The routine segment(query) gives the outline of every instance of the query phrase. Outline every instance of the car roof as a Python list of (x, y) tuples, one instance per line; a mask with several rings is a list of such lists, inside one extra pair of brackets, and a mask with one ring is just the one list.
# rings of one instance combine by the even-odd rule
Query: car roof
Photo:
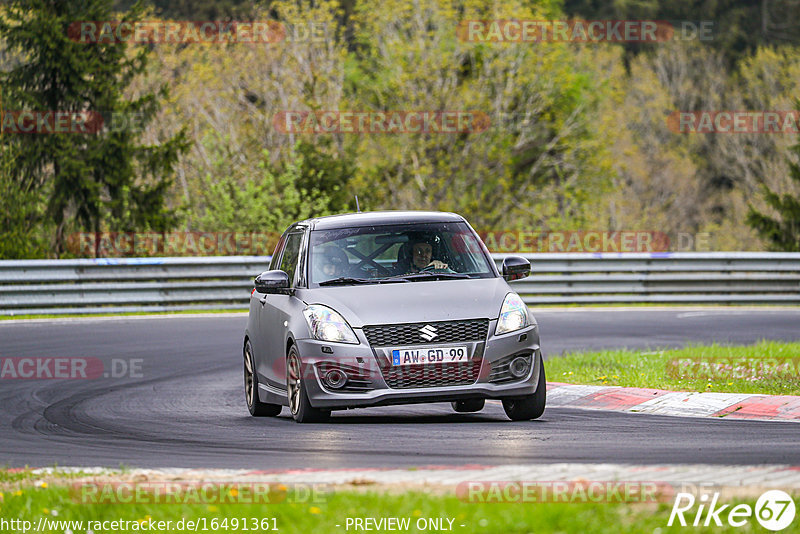
[(369, 226), (375, 226), (395, 224), (451, 222), (463, 222), (465, 218), (453, 213), (429, 211), (375, 211), (344, 214), (308, 219), (297, 224), (308, 224), (312, 230), (323, 230)]

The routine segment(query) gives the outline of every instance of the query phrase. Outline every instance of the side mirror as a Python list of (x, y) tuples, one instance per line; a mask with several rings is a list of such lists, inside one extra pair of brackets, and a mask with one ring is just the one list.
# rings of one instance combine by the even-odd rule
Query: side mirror
[(529, 261), (523, 257), (515, 256), (508, 256), (503, 260), (502, 269), (502, 275), (505, 280), (510, 281), (522, 279), (530, 275), (531, 266)]
[(260, 293), (268, 294), (269, 293), (280, 293), (289, 288), (289, 278), (287, 273), (281, 270), (272, 270), (270, 271), (266, 271), (258, 275), (254, 280), (255, 289)]

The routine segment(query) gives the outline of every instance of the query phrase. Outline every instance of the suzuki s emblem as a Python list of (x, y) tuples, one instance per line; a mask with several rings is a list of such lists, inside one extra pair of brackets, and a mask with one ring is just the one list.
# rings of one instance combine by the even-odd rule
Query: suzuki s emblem
[(420, 336), (427, 341), (431, 341), (438, 336), (436, 328), (430, 325), (426, 325), (419, 329)]

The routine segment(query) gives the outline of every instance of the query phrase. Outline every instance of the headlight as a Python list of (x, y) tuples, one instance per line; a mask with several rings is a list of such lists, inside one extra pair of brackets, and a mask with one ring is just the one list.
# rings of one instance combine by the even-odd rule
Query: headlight
[(309, 326), (312, 335), (316, 340), (335, 342), (358, 344), (359, 342), (353, 330), (342, 316), (334, 310), (322, 305), (310, 305), (304, 309), (303, 313)]
[(495, 335), (516, 331), (529, 325), (530, 323), (527, 306), (517, 294), (512, 292), (507, 294), (502, 305), (496, 328)]

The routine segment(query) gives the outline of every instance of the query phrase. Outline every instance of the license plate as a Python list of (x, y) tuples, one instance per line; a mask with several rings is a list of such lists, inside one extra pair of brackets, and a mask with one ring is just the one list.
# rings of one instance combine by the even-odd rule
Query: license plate
[(421, 347), (405, 349), (398, 349), (392, 350), (392, 365), (395, 366), (460, 362), (464, 362), (468, 361), (468, 357), (467, 348), (463, 346), (441, 346), (439, 347)]

